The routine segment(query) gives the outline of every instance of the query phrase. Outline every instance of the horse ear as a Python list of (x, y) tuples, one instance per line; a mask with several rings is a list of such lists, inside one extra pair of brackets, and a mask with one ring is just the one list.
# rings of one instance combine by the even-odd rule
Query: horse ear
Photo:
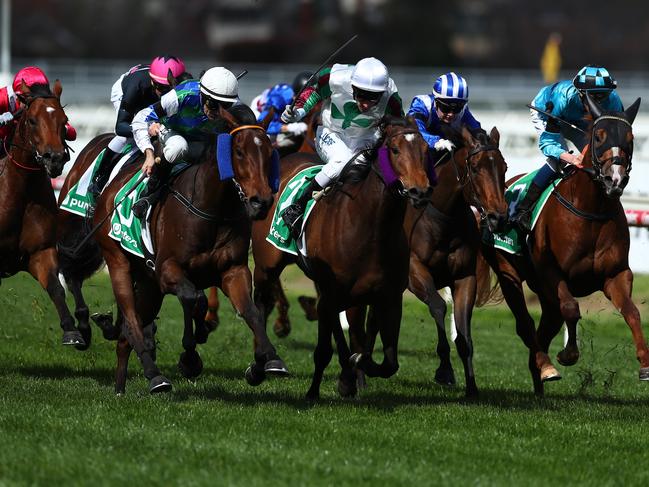
[(275, 114), (275, 108), (271, 106), (267, 114), (261, 122), (261, 126), (266, 130), (267, 130)]
[(465, 147), (470, 147), (476, 144), (473, 137), (471, 133), (466, 126), (462, 126), (461, 133), (461, 134), (464, 144)]
[(413, 128), (418, 129), (418, 127), (415, 118), (411, 115), (407, 115), (406, 118), (407, 121), (409, 126)]
[(238, 120), (227, 110), (220, 106), (219, 109), (219, 116), (227, 125), (230, 131), (240, 125), (239, 124)]
[(62, 85), (59, 79), (56, 79), (53, 92), (56, 96), (56, 97), (60, 99), (62, 92)]
[(494, 126), (491, 130), (489, 136), (490, 140), (498, 147), (499, 145), (499, 141), (500, 135), (498, 129)]
[(173, 89), (176, 87), (177, 83), (176, 79), (173, 74), (171, 70), (172, 69), (168, 69), (167, 77), (167, 81), (168, 81), (170, 87)]
[(625, 110), (625, 116), (628, 121), (632, 124), (634, 121), (636, 117), (641, 102), (641, 98), (637, 98), (635, 102), (629, 107)]
[(591, 98), (587, 91), (586, 91), (584, 95), (587, 103), (588, 108), (594, 120), (598, 118), (602, 115), (602, 110), (600, 106)]

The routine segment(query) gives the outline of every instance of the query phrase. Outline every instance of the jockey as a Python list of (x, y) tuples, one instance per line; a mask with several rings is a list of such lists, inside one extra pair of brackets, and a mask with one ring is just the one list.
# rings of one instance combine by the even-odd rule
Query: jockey
[(359, 162), (367, 162), (365, 154), (358, 153), (374, 148), (381, 136), (378, 125), (384, 115), (403, 116), (402, 104), (395, 82), (389, 77), (387, 67), (378, 59), (370, 57), (362, 59), (355, 65), (336, 64), (319, 72), (315, 89), (303, 92), (293, 108), (287, 107), (281, 117), (285, 123), (299, 122), (318, 102), (323, 101), (322, 126), (318, 127), (316, 135), (316, 151), (325, 164), (298, 200), (283, 211), (282, 217), (291, 230), (291, 234), (295, 237), (299, 236), (304, 209), (313, 192), (321, 190), (337, 177), (347, 164), (355, 159)]
[[(18, 111), (22, 108), (20, 97), (23, 94), (21, 89), (23, 80), (28, 88), (38, 84), (49, 85), (49, 80), (41, 69), (33, 66), (29, 66), (21, 69), (16, 73), (11, 86), (0, 88), (0, 157), (4, 157), (8, 149), (7, 142), (15, 127), (14, 117)], [(76, 130), (67, 122), (66, 127), (65, 139), (73, 142), (76, 138)]]
[(296, 138), (304, 134), (308, 128), (305, 122), (297, 122), (285, 124), (280, 117), (286, 106), (291, 104), (296, 94), (300, 92), (313, 73), (304, 71), (299, 73), (293, 81), (292, 85), (284, 84), (278, 84), (266, 90), (253, 101), (253, 105), (257, 106), (259, 113), (257, 117), (258, 121), (263, 121), (272, 107), (274, 110), (274, 115), (268, 127), (267, 132), (275, 147), (290, 147), (296, 145)]
[[(606, 111), (623, 111), (623, 105), (615, 90), (617, 83), (606, 68), (589, 65), (582, 68), (572, 80), (564, 80), (542, 88), (532, 102), (533, 106), (586, 130), (591, 120), (585, 97), (585, 92)], [(555, 178), (560, 165), (564, 163), (582, 167), (582, 151), (588, 141), (585, 135), (535, 110), (531, 110), (532, 122), (539, 135), (539, 147), (546, 158), (546, 162), (536, 174), (525, 196), (516, 206), (510, 221), (524, 231), (529, 233), (531, 223), (532, 211), (536, 202), (547, 187)], [(573, 154), (567, 148), (566, 139), (571, 141), (581, 153)]]
[[(141, 110), (135, 115), (132, 125), (134, 138), (138, 147), (146, 155), (142, 170), (150, 179), (140, 199), (134, 204), (133, 213), (142, 219), (151, 205), (155, 203), (161, 187), (170, 173), (172, 164), (183, 159), (195, 159), (203, 152), (206, 142), (210, 135), (217, 133), (222, 129), (218, 115), (220, 108), (228, 109), (238, 102), (238, 80), (232, 72), (222, 67), (214, 67), (207, 70), (199, 81), (193, 80), (185, 81), (161, 97), (158, 102)], [(150, 139), (158, 135), (166, 163), (155, 166), (153, 146)]]
[(431, 94), (417, 96), (413, 99), (407, 114), (414, 118), (422, 136), (431, 149), (451, 151), (455, 146), (451, 141), (443, 138), (442, 127), (446, 124), (458, 129), (463, 126), (473, 130), (481, 128), (480, 124), (474, 117), (467, 106), (469, 97), (468, 85), (465, 79), (452, 71), (437, 78), (433, 86), (433, 90)]
[(185, 66), (181, 59), (171, 56), (155, 57), (149, 65), (136, 65), (119, 77), (112, 87), (111, 94), (111, 100), (117, 112), (117, 119), (115, 127), (115, 135), (106, 148), (102, 157), (97, 163), (95, 174), (89, 188), (89, 192), (93, 195), (95, 200), (102, 190), (119, 158), (121, 152), (133, 136), (131, 127), (131, 123), (136, 113), (159, 100), (161, 96), (171, 90), (168, 79), (169, 72), (175, 79), (185, 74)]

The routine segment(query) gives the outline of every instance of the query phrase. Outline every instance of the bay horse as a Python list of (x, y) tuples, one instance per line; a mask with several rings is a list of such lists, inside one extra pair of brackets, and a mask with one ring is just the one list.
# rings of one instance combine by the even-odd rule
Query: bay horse
[[(640, 367), (639, 380), (649, 380), (649, 354), (642, 330), (639, 312), (631, 298), (633, 274), (628, 265), (628, 255), (630, 243), (628, 226), (620, 198), (629, 179), (633, 150), (632, 125), (640, 105), (639, 98), (625, 112), (605, 112), (587, 95), (588, 108), (593, 120), (589, 132), (590, 143), (584, 148), (583, 170), (575, 170), (557, 185), (541, 213), (529, 237), (525, 255), (512, 255), (483, 244), (483, 254), (496, 274), (506, 302), (515, 316), (517, 332), (529, 350), (529, 368), (537, 396), (544, 394), (544, 382), (560, 379), (561, 375), (548, 357), (549, 345), (565, 321), (569, 332), (569, 342), (557, 357), (560, 364), (568, 366), (575, 364), (579, 356), (576, 340), (576, 327), (581, 316), (578, 303), (575, 298), (589, 295), (601, 290), (623, 316), (631, 331)], [(522, 284), (525, 280), (539, 298), (542, 310), (539, 326), (535, 333), (534, 322), (526, 307)]]
[[(254, 333), (254, 360), (246, 372), (247, 381), (255, 386), (263, 381), (267, 373), (286, 374), (286, 368), (266, 335), (261, 315), (252, 301), (251, 274), (247, 264), (252, 219), (265, 217), (273, 199), (269, 178), (271, 167), (272, 148), (263, 126), (244, 124), (222, 108), (219, 115), (231, 132), (234, 179), (221, 181), (215, 159), (215, 144), (211, 144), (198, 161), (175, 178), (151, 216), (151, 235), (156, 254), (153, 272), (143, 259), (133, 256), (121, 248), (120, 244), (108, 236), (111, 221), (105, 221), (94, 236), (109, 269), (114, 294), (124, 322), (117, 346), (116, 392), (123, 393), (125, 389), (128, 358), (133, 347), (143, 366), (151, 393), (171, 390), (171, 382), (162, 375), (155, 362), (155, 341), (143, 331), (144, 325), (152, 323), (161, 306), (163, 295), (171, 293), (178, 297), (184, 312), (183, 353), (179, 361), (180, 372), (189, 377), (196, 377), (202, 370), (202, 362), (196, 350), (196, 344), (205, 340), (204, 318), (207, 305), (202, 289), (215, 285), (220, 287)], [(113, 208), (114, 196), (139, 169), (139, 163), (122, 170), (107, 187), (98, 200), (94, 220), (99, 223)], [(88, 146), (79, 156), (80, 174), (82, 165), (87, 167), (98, 151)]]
[[(402, 296), (407, 284), (409, 248), (403, 225), (407, 203), (420, 207), (428, 203), (432, 192), (427, 173), (427, 146), (412, 119), (386, 117), (382, 124), (382, 142), (388, 163), (396, 175), (394, 184), (388, 185), (376, 162), (372, 163), (364, 178), (345, 182), (314, 206), (303, 236), (310, 253), (306, 259), (282, 252), (266, 241), (273, 215), (272, 210), (266, 220), (253, 223), (253, 241), (255, 301), (266, 319), (275, 302), (274, 288), (284, 267), (296, 261), (306, 275), (313, 280), (319, 292), (318, 310), (318, 340), (314, 353), (315, 370), (306, 398), (317, 400), (324, 371), (333, 356), (331, 337), (335, 337), (341, 371), (337, 389), (341, 396), (353, 396), (356, 392), (356, 374), (350, 361), (351, 354), (338, 319), (339, 312), (354, 306), (370, 305), (369, 318), (380, 331), (388, 360), (380, 367), (365, 372), (388, 377), (398, 370), (398, 339), (402, 309)], [(322, 162), (314, 155), (297, 153), (282, 159), (281, 168), (283, 187), (299, 170)]]
[(28, 271), (47, 292), (56, 307), (63, 333), (62, 343), (84, 349), (86, 344), (71, 315), (65, 300), (65, 292), (58, 278), (59, 266), (56, 247), (56, 222), (57, 206), (50, 179), (61, 174), (65, 163), (69, 160), (69, 150), (64, 139), (65, 127), (68, 119), (60, 103), (62, 87), (58, 79), (52, 92), (47, 84), (35, 84), (30, 88), (23, 82), (18, 97), (23, 107), (16, 118), (14, 134), (5, 143), (6, 155), (0, 162), (0, 277), (5, 278), (22, 271)]

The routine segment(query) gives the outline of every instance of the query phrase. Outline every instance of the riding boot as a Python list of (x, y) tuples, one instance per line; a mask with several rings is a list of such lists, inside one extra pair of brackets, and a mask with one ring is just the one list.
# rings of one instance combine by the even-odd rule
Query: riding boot
[(150, 207), (152, 207), (157, 203), (163, 188), (167, 181), (169, 175), (171, 171), (172, 165), (166, 162), (162, 162), (154, 166), (154, 170), (150, 177), (146, 186), (142, 192), (139, 199), (133, 204), (132, 211), (135, 216), (141, 220), (145, 218)]
[(88, 192), (93, 196), (93, 200), (96, 200), (103, 189), (120, 155), (107, 147), (104, 152), (101, 159), (97, 162), (98, 167), (88, 188)]
[(289, 228), (291, 236), (295, 239), (299, 237), (301, 230), (305, 210), (308, 202), (312, 197), (313, 192), (322, 190), (323, 189), (313, 178), (302, 194), (294, 203), (289, 206), (282, 212), (281, 217)]
[(521, 231), (528, 234), (531, 230), (531, 221), (534, 208), (536, 203), (544, 191), (545, 188), (538, 186), (536, 183), (532, 182), (525, 196), (516, 206), (515, 213), (511, 218), (511, 223), (518, 226)]

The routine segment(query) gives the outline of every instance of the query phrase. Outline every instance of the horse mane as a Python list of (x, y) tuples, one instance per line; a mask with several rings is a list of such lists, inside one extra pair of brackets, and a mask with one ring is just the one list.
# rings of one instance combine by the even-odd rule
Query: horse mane
[(33, 85), (29, 87), (29, 92), (26, 96), (37, 97), (49, 97), (54, 96), (48, 84), (38, 83)]

